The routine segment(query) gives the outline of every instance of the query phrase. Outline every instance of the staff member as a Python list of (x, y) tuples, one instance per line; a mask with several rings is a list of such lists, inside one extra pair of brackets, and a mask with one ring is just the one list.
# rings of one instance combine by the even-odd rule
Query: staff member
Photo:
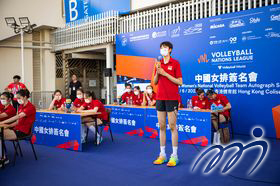
[(139, 86), (135, 86), (134, 89), (133, 104), (139, 106), (141, 106), (143, 101), (143, 94), (142, 94)]
[[(0, 122), (0, 127), (4, 127), (4, 139), (7, 140), (14, 140), (16, 139), (25, 137), (31, 134), (33, 123), (35, 122), (36, 110), (35, 106), (28, 100), (30, 96), (30, 94), (28, 90), (19, 90), (16, 95), (17, 96), (17, 100), (20, 105), (19, 109), (18, 110), (18, 115), (16, 115), (4, 121)], [(2, 161), (8, 162), (8, 159), (4, 156), (3, 158), (2, 156)], [(0, 151), (0, 155), (2, 154)]]
[(134, 94), (132, 91), (132, 87), (131, 84), (125, 84), (125, 92), (121, 97), (123, 103), (129, 104), (129, 100), (133, 100)]
[(230, 115), (229, 110), (231, 109), (231, 105), (229, 101), (226, 96), (222, 94), (218, 94), (212, 89), (211, 89), (207, 91), (207, 95), (209, 99), (210, 104), (210, 108), (213, 103), (216, 106), (222, 105), (223, 107), (223, 108), (220, 113), (218, 118), (217, 119), (217, 113), (213, 113), (211, 118), (214, 129), (217, 132), (214, 132), (213, 143), (216, 144), (220, 144), (221, 142), (221, 135), (219, 129), (218, 123), (218, 119), (219, 119), (219, 122), (222, 123), (226, 122), (229, 119)]
[[(86, 91), (84, 94), (84, 98), (85, 102), (78, 110), (78, 112), (99, 112), (102, 114), (98, 115), (97, 124), (98, 125), (102, 124), (104, 121), (108, 121), (108, 114), (104, 106), (96, 97), (94, 92)], [(95, 134), (96, 130), (95, 131), (95, 127), (92, 122), (93, 122), (93, 119), (90, 117), (88, 117), (83, 119), (83, 122), (85, 122), (88, 128)], [(97, 133), (97, 144), (99, 145), (102, 141), (102, 137)]]
[(74, 73), (72, 76), (72, 80), (69, 85), (70, 98), (72, 101), (73, 103), (75, 100), (77, 95), (77, 91), (78, 89), (82, 89), (82, 83), (80, 81), (79, 82), (77, 77)]
[(64, 103), (66, 102), (66, 98), (63, 98), (62, 96), (62, 92), (60, 90), (56, 90), (53, 95), (54, 96), (53, 100), (50, 105), (49, 110), (64, 110)]
[(192, 105), (194, 109), (210, 109), (210, 105), (209, 101), (207, 97), (205, 97), (205, 93), (203, 89), (199, 88), (196, 88), (196, 91), (197, 95), (192, 97), (191, 102), (192, 100)]
[(171, 167), (176, 166), (179, 162), (177, 153), (178, 145), (178, 133), (176, 125), (177, 117), (179, 94), (179, 85), (182, 85), (182, 75), (181, 71), (180, 64), (177, 60), (173, 59), (170, 55), (173, 49), (173, 44), (167, 41), (160, 44), (160, 52), (163, 58), (156, 66), (154, 80), (154, 84), (158, 85), (156, 106), (158, 118), (160, 129), (160, 154), (158, 158), (153, 163), (158, 165), (167, 162), (165, 150), (166, 140), (166, 115), (168, 116), (168, 120), (171, 131), (172, 137), (172, 146), (173, 152), (171, 156), (167, 165)]
[(17, 109), (19, 105), (16, 98), (16, 94), (19, 90), (23, 89), (27, 89), (26, 88), (25, 84), (24, 84), (20, 82), (21, 78), (19, 75), (15, 75), (13, 78), (13, 80), (14, 82), (9, 84), (5, 89), (7, 91), (12, 93), (14, 97), (13, 102), (14, 109), (15, 108)]
[(153, 87), (150, 85), (149, 84), (146, 88), (146, 91), (144, 92), (143, 101), (142, 105), (145, 106), (155, 106), (156, 102), (156, 94), (153, 90)]
[(0, 121), (3, 121), (12, 117), (16, 115), (16, 111), (14, 107), (13, 107), (11, 103), (13, 98), (13, 94), (12, 94), (8, 92), (3, 92), (5, 93), (2, 93), (0, 98), (1, 102), (0, 111)]

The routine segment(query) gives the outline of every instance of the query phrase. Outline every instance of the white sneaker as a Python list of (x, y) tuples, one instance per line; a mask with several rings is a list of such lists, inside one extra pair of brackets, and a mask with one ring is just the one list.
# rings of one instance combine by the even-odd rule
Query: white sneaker
[(101, 136), (98, 136), (97, 139), (97, 145), (100, 145), (102, 143), (103, 139)]
[(217, 132), (214, 132), (213, 136), (214, 134), (213, 139), (213, 145), (217, 145)]

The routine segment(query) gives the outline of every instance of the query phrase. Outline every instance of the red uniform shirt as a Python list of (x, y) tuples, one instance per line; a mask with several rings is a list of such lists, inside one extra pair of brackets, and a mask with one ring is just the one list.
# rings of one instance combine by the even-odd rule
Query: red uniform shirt
[[(26, 86), (22, 83), (19, 82), (18, 84), (12, 83), (9, 84), (7, 88), (10, 89), (11, 89), (11, 93), (15, 96), (18, 91), (22, 89), (26, 89)], [(14, 100), (18, 100), (15, 98), (14, 96)]]
[(142, 105), (143, 99), (143, 94), (141, 93), (138, 95), (134, 95), (133, 98), (133, 104), (136, 105), (140, 105), (138, 106)]
[[(229, 102), (227, 98), (227, 97), (222, 94), (217, 94), (216, 97), (216, 99), (209, 100), (210, 104), (210, 107), (213, 103), (217, 106), (222, 105), (224, 108)], [(228, 110), (225, 111), (221, 113), (223, 114), (223, 115), (229, 118), (230, 114)]]
[(73, 107), (79, 108), (85, 103), (83, 98), (81, 99), (76, 98), (73, 104), (75, 106)]
[[(158, 81), (157, 96), (157, 100), (179, 100), (179, 89), (178, 85), (169, 80), (167, 77), (160, 75), (159, 76)], [(170, 58), (169, 62), (166, 64), (165, 65), (162, 59), (161, 62), (161, 68), (167, 73), (175, 78), (182, 78), (181, 68), (180, 67), (180, 63), (176, 60), (172, 58)], [(155, 72), (156, 74), (156, 70), (155, 68)]]
[(4, 107), (1, 103), (0, 101), (0, 110), (4, 108)]
[(193, 107), (197, 107), (201, 109), (210, 109), (210, 104), (208, 98), (204, 97), (205, 98), (201, 100), (198, 96), (193, 96), (192, 99), (192, 105)]
[(148, 106), (150, 100), (150, 102), (151, 102), (155, 100), (156, 100), (156, 98), (157, 94), (153, 92), (152, 95), (148, 94), (146, 96), (146, 103), (147, 101), (146, 106)]
[(19, 114), (23, 112), (24, 114), (25, 112), (26, 116), (18, 120), (18, 124), (14, 127), (14, 130), (18, 130), (26, 134), (30, 134), (31, 130), (31, 126), (32, 127), (34, 122), (35, 122), (36, 113), (36, 109), (34, 105), (30, 102), (28, 100), (28, 102), (25, 106), (21, 105), (20, 104), (19, 111), (18, 109)]
[(60, 100), (56, 100), (54, 103), (54, 105), (57, 109), (62, 107), (62, 105), (66, 102), (66, 98), (61, 98)]
[(132, 99), (133, 101), (134, 93), (133, 92), (127, 93), (129, 92), (125, 92), (122, 96), (122, 100), (124, 103), (125, 101), (127, 105), (128, 103), (128, 99)]
[(86, 110), (92, 110), (96, 107), (98, 107), (97, 113), (98, 112), (102, 113), (99, 116), (98, 114), (98, 118), (102, 119), (107, 121), (108, 119), (108, 113), (107, 113), (105, 108), (103, 104), (98, 100), (92, 100), (92, 102), (90, 103), (85, 103), (82, 105), (85, 109)]
[(16, 115), (16, 111), (14, 107), (10, 104), (5, 108), (2, 104), (3, 107), (0, 108), (0, 114), (5, 113), (8, 115), (8, 116), (4, 118), (0, 118), (0, 121), (3, 121), (12, 117)]

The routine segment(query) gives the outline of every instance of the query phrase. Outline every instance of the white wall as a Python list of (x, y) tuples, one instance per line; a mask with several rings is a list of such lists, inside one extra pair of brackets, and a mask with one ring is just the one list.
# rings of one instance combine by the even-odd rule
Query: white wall
[[(0, 48), (0, 57), (1, 55), (0, 62), (0, 92), (2, 92), (9, 83), (13, 82), (13, 79), (12, 79), (14, 75), (21, 75), (21, 55), (20, 48)], [(32, 64), (33, 60), (32, 55), (32, 50), (27, 48), (24, 52), (25, 68), (25, 83), (28, 89), (31, 91), (33, 90), (33, 69)]]
[(131, 9), (132, 11), (140, 9), (145, 8), (152, 6), (158, 5), (163, 3), (174, 2), (174, 0), (131, 0)]
[[(9, 37), (13, 36), (14, 34), (13, 30), (7, 26), (4, 17), (29, 17), (30, 22), (33, 24), (37, 24), (37, 26), (45, 25), (55, 27), (63, 27), (65, 24), (64, 18), (62, 17), (63, 13), (63, 0), (0, 0), (0, 29), (1, 27), (0, 36), (0, 41)], [(17, 20), (17, 21), (19, 25), (19, 21)]]

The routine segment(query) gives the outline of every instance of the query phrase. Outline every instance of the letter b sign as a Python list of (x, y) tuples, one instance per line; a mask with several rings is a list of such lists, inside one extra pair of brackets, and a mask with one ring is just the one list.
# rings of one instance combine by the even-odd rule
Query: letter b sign
[(77, 5), (78, 5), (77, 0), (69, 0), (69, 7), (70, 21), (74, 21), (76, 20), (78, 16)]

